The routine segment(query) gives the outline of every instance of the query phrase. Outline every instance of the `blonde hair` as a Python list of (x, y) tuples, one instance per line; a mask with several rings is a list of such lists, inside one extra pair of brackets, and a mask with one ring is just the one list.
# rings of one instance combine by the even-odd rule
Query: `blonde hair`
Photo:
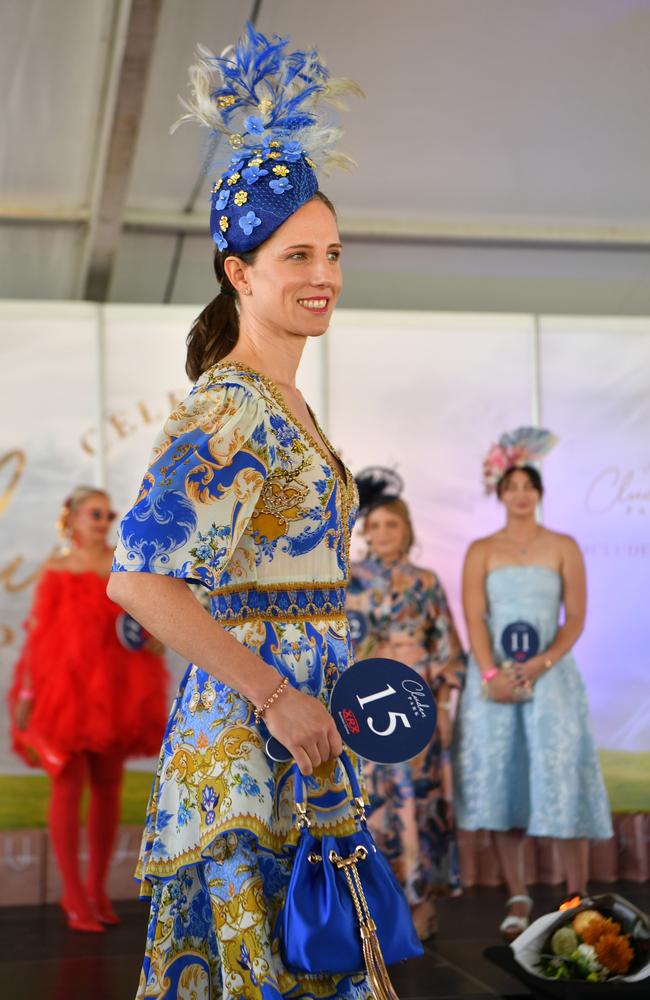
[(79, 509), (90, 497), (98, 495), (109, 498), (107, 491), (98, 487), (92, 487), (84, 485), (78, 485), (64, 501), (61, 508), (57, 522), (57, 529), (59, 534), (62, 539), (67, 539), (69, 534), (69, 521), (70, 515)]
[(406, 526), (407, 534), (405, 554), (409, 552), (412, 547), (415, 543), (415, 536), (413, 526), (409, 509), (405, 501), (400, 498), (394, 498), (386, 502), (379, 503), (370, 510), (366, 516), (364, 522), (364, 530), (368, 519), (376, 510), (382, 508), (400, 517)]

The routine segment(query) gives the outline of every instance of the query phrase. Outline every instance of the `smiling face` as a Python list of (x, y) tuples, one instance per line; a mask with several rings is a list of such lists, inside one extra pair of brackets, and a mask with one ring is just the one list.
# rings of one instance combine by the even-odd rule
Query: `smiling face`
[(403, 516), (388, 506), (384, 505), (370, 511), (366, 517), (364, 527), (364, 534), (372, 555), (382, 560), (391, 561), (399, 559), (408, 551), (410, 540), (410, 531), (407, 523)]
[(536, 487), (528, 473), (521, 468), (508, 473), (503, 485), (499, 488), (499, 498), (504, 505), (509, 516), (520, 518), (527, 518), (535, 515), (537, 505), (541, 498), (541, 493)]
[(253, 263), (240, 265), (239, 273), (233, 257), (226, 261), (226, 266), (233, 261), (231, 281), (238, 290), (242, 323), (303, 337), (320, 336), (327, 330), (342, 284), (340, 261), (341, 245), (335, 215), (325, 203), (315, 198), (302, 206), (259, 247)]

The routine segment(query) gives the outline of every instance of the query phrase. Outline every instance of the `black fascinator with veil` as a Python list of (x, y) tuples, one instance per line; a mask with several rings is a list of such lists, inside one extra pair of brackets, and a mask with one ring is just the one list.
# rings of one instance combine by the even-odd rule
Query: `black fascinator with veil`
[(380, 466), (373, 466), (362, 469), (355, 478), (359, 494), (359, 510), (360, 516), (365, 517), (373, 510), (399, 498), (404, 487), (403, 479), (395, 470)]

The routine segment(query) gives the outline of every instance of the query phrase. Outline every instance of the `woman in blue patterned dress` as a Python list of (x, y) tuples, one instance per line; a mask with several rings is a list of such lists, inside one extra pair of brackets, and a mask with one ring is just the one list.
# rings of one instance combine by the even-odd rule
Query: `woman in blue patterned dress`
[(385, 656), (411, 665), (435, 693), (438, 712), (437, 731), (427, 747), (411, 761), (395, 765), (364, 764), (364, 777), (369, 796), (368, 822), (376, 842), (390, 862), (405, 891), (417, 931), (422, 941), (437, 933), (436, 894), (460, 891), (451, 795), (449, 748), (451, 734), (450, 701), (453, 691), (461, 687), (465, 668), (464, 656), (444, 590), (435, 572), (414, 565), (408, 556), (415, 539), (409, 510), (401, 495), (402, 482), (393, 471), (372, 468), (357, 475), (365, 540), (369, 546), (367, 558), (352, 564), (347, 606), (357, 659), (372, 656)]
[[(349, 572), (348, 546), (357, 501), (354, 481), (328, 442), (294, 382), (306, 339), (324, 334), (341, 288), (340, 243), (333, 207), (318, 190), (311, 157), (306, 157), (299, 129), (271, 142), (255, 120), (248, 118), (230, 140), (238, 156), (214, 186), (212, 228), (218, 248), (214, 265), (221, 292), (196, 321), (188, 339), (188, 374), (197, 381), (187, 398), (168, 418), (158, 438), (136, 502), (122, 522), (109, 591), (144, 627), (191, 661), (171, 710), (150, 800), (138, 871), (143, 895), (151, 897), (150, 920), (138, 998), (339, 998), (363, 1000), (371, 995), (364, 975), (310, 976), (290, 973), (282, 964), (275, 924), (286, 894), (294, 845), (292, 762), (276, 763), (264, 752), (269, 733), (285, 745), (306, 776), (318, 831), (340, 834), (354, 830), (344, 776), (336, 759), (343, 745), (326, 706), (332, 686), (351, 660), (344, 596)], [(234, 106), (233, 83), (243, 58), (265, 52), (267, 68), (278, 55), (251, 28), (247, 39), (227, 58), (228, 87), (204, 89), (220, 114)], [(188, 583), (208, 588), (211, 612), (196, 600)], [(266, 90), (254, 98), (272, 116), (275, 107)]]
[[(495, 490), (507, 513), (504, 529), (472, 543), (466, 556), (463, 585), (464, 605), (472, 653), (455, 729), (454, 790), (458, 826), (466, 830), (491, 829), (509, 896), (508, 911), (500, 930), (510, 940), (527, 927), (532, 905), (525, 883), (524, 834), (556, 839), (570, 894), (587, 894), (588, 839), (605, 839), (612, 835), (609, 807), (591, 730), (585, 689), (571, 651), (584, 628), (586, 608), (585, 572), (582, 554), (573, 538), (545, 528), (536, 521), (536, 509), (544, 491), (540, 474), (531, 463), (539, 454), (540, 431), (523, 428), (503, 438), (486, 459), (486, 484)], [(560, 607), (564, 608), (564, 622), (559, 624)], [(547, 449), (550, 436), (540, 439)]]

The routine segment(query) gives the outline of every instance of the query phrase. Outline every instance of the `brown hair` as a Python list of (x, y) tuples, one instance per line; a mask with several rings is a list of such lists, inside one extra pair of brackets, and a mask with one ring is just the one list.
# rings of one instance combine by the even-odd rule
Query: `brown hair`
[[(226, 251), (215, 250), (213, 261), (214, 272), (220, 289), (218, 294), (203, 310), (195, 320), (186, 339), (187, 351), (185, 370), (190, 380), (195, 381), (209, 368), (225, 357), (234, 349), (239, 337), (239, 316), (237, 304), (238, 294), (227, 277), (224, 267), (225, 260), (229, 257), (235, 256), (248, 265), (253, 264), (259, 251), (259, 246), (249, 251), (236, 254)], [(336, 212), (332, 203), (320, 190), (312, 196), (327, 206), (336, 218)]]
[(372, 507), (366, 516), (365, 521), (377, 510), (382, 508), (400, 517), (404, 523), (407, 529), (406, 552), (410, 550), (415, 542), (415, 536), (413, 526), (409, 509), (405, 501), (400, 498), (395, 498), (383, 503), (379, 503)]
[(544, 493), (544, 488), (542, 478), (540, 473), (534, 466), (528, 465), (512, 466), (506, 470), (498, 482), (496, 490), (498, 499), (501, 499), (503, 493), (507, 487), (512, 477), (517, 472), (523, 472), (527, 477), (531, 486), (539, 493), (541, 498)]

